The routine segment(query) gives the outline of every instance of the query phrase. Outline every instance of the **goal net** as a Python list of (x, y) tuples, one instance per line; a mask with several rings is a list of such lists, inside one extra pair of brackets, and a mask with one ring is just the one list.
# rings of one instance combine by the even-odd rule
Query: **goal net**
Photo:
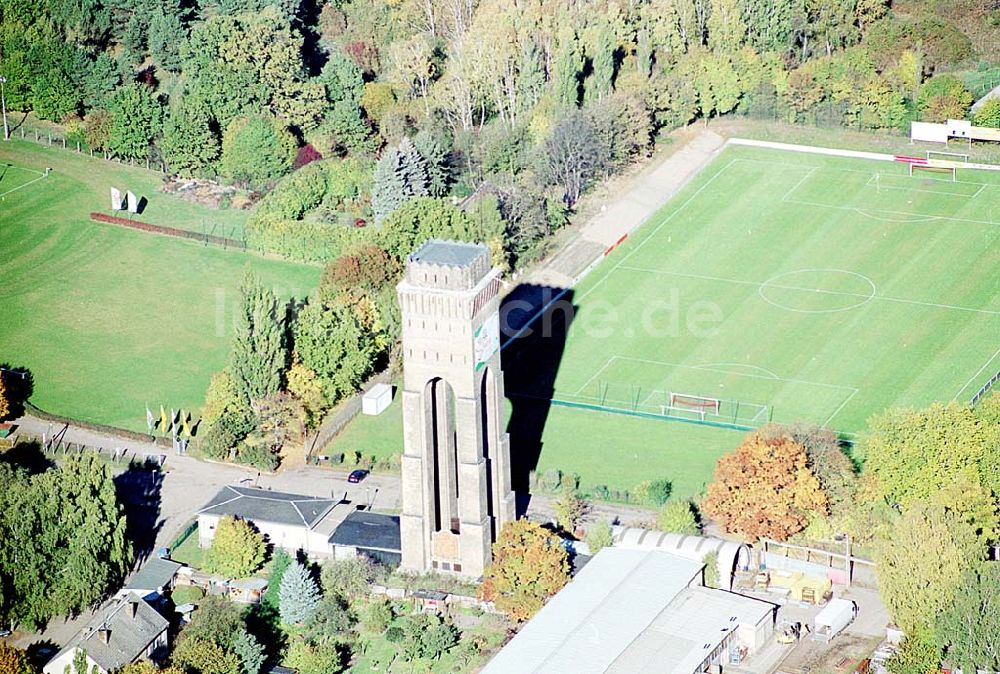
[(923, 164), (909, 163), (909, 174), (912, 178), (916, 171), (926, 171), (950, 174), (951, 179), (954, 183), (957, 179), (957, 167), (953, 165), (931, 164)]
[(683, 393), (677, 393), (671, 392), (669, 398), (669, 403), (668, 407), (672, 409), (683, 409), (701, 412), (702, 416), (706, 413), (718, 415), (721, 407), (721, 401), (718, 399)]
[(935, 159), (942, 159), (950, 161), (955, 161), (963, 163), (969, 163), (969, 154), (931, 150), (926, 150), (926, 156), (929, 161)]

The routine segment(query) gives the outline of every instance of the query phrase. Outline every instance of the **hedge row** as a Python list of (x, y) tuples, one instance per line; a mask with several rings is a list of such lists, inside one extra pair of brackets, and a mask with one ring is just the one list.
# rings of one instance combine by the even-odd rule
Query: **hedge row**
[(93, 211), (90, 215), (90, 219), (99, 222), (118, 225), (132, 229), (217, 244), (229, 247), (245, 248), (244, 242), (229, 238), (210, 235), (164, 226), (121, 218)]

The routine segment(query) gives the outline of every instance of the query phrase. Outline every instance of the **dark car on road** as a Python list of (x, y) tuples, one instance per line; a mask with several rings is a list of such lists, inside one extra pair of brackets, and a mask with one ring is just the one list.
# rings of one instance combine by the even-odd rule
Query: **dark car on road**
[(350, 473), (347, 479), (348, 482), (354, 484), (359, 483), (363, 480), (368, 476), (369, 472), (368, 470), (361, 469), (357, 469)]

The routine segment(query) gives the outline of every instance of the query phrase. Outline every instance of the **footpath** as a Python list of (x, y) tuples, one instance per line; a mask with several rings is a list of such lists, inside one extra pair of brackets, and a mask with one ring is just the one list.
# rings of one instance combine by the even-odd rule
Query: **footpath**
[[(623, 241), (654, 214), (721, 152), (727, 140), (709, 129), (692, 127), (676, 132), (674, 136), (681, 145), (662, 160), (649, 162), (637, 175), (626, 181), (623, 192), (586, 197), (587, 205), (592, 207), (598, 199), (604, 201), (597, 208), (598, 212), (585, 222), (571, 227), (577, 229), (565, 241), (563, 245), (518, 281), (552, 287), (567, 288), (574, 285), (604, 258), (608, 252)], [(614, 179), (611, 189), (619, 187), (620, 179)], [(598, 193), (609, 190), (603, 187), (598, 188)]]

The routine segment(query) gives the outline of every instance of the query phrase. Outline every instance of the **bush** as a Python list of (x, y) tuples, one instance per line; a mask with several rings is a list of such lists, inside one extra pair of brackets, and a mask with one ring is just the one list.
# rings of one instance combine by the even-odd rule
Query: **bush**
[(223, 136), (221, 160), (221, 173), (240, 182), (252, 184), (261, 184), (281, 176), (289, 170), (296, 156), (296, 140), (278, 120), (262, 116), (235, 118), (227, 127)]
[(693, 504), (685, 499), (667, 502), (658, 514), (657, 523), (658, 528), (664, 532), (688, 534), (694, 535), (700, 533), (700, 529)]
[(650, 483), (648, 487), (646, 497), (649, 503), (658, 507), (663, 506), (667, 501), (672, 491), (672, 483), (668, 480), (657, 480)]
[(611, 492), (607, 486), (602, 484), (594, 486), (591, 490), (591, 498), (595, 500), (600, 500), (607, 501), (611, 499)]

